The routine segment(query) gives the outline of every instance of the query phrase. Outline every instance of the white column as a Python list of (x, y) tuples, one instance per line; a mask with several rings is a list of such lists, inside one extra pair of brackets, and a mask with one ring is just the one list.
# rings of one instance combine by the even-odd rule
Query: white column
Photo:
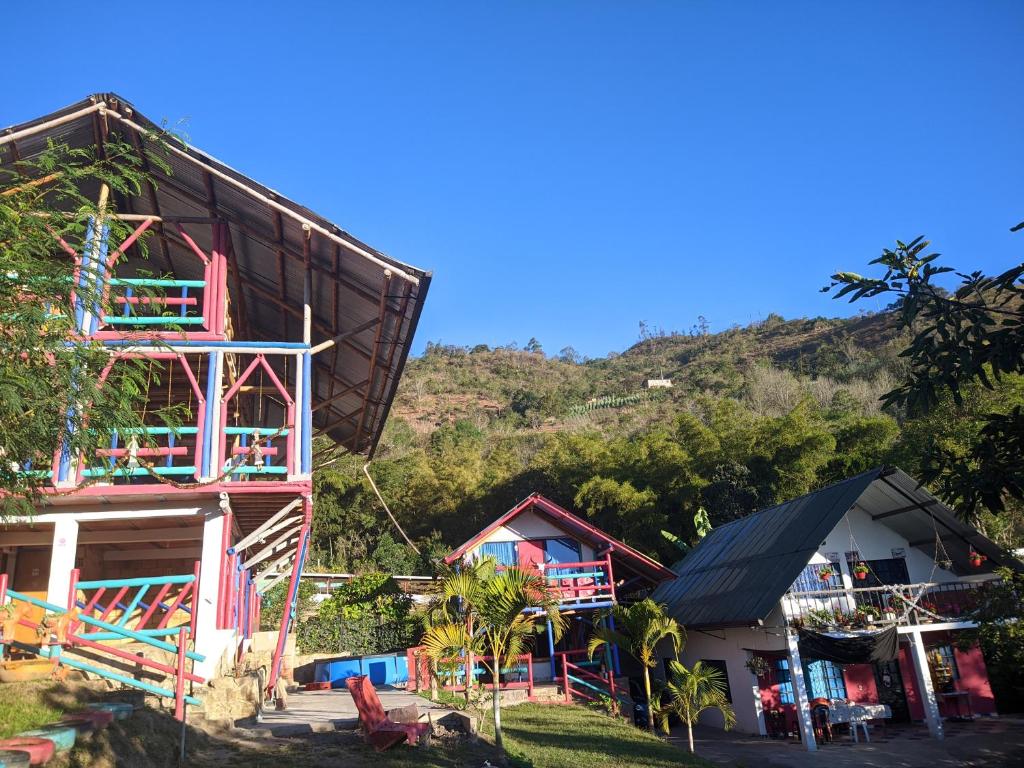
[(71, 573), (75, 566), (79, 526), (78, 521), (70, 517), (61, 516), (56, 521), (54, 527), (47, 595), (47, 601), (65, 608), (67, 605)]
[(798, 646), (798, 632), (788, 630), (786, 634), (791, 681), (793, 689), (798, 719), (804, 745), (808, 751), (815, 751), (817, 747), (815, 739), (803, 669)]
[(197, 652), (206, 656), (206, 661), (195, 663), (195, 674), (208, 679), (214, 674), (232, 631), (217, 629), (217, 608), (219, 599), (221, 563), (226, 554), (222, 551), (222, 536), (226, 518), (223, 510), (215, 508), (206, 515), (204, 523), (199, 592), (195, 605), (197, 612), (195, 646)]
[(911, 644), (911, 652), (918, 689), (921, 695), (924, 708), (926, 722), (931, 736), (941, 741), (944, 737), (943, 724), (933, 686), (925, 648), (922, 636), (918, 629), (909, 633)]
[[(754, 705), (754, 709), (758, 725), (758, 729), (759, 735), (763, 737), (767, 736), (767, 730), (762, 702), (758, 676), (748, 669), (751, 682)], [(747, 651), (747, 662), (755, 657), (755, 653)]]

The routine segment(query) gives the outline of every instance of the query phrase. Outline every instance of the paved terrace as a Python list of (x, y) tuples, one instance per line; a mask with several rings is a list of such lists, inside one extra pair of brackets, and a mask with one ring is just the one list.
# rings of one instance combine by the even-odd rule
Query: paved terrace
[[(817, 752), (807, 752), (800, 742), (763, 739), (701, 726), (695, 727), (695, 745), (698, 755), (720, 765), (732, 768), (931, 768), (1018, 768), (1024, 766), (1024, 717), (1005, 716), (1000, 718), (983, 718), (967, 723), (948, 722), (944, 724), (946, 737), (942, 742), (931, 739), (925, 726), (892, 726), (883, 740), (881, 730), (872, 731), (870, 743), (851, 743), (847, 734), (837, 734), (832, 744), (820, 744)], [(674, 728), (670, 739), (683, 749), (687, 749), (685, 728)]]
[[(357, 728), (358, 714), (352, 698), (347, 689), (334, 689), (325, 691), (299, 691), (288, 695), (287, 701), (288, 709), (283, 711), (269, 710), (265, 711), (260, 721), (250, 718), (237, 722), (236, 726), (250, 730), (255, 735), (286, 737)], [(416, 704), (423, 720), (429, 714), (434, 723), (451, 714), (452, 710), (432, 702), (414, 693), (388, 686), (379, 686), (376, 690), (385, 711)]]

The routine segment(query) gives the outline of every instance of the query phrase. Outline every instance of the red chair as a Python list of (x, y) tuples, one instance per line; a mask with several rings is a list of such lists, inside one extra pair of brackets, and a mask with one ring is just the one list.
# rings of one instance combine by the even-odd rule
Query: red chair
[(348, 677), (346, 684), (354, 700), (367, 741), (378, 751), (383, 751), (405, 739), (410, 745), (414, 745), (430, 731), (430, 724), (417, 722), (405, 723), (397, 723), (392, 721), (385, 712), (372, 684), (366, 675)]

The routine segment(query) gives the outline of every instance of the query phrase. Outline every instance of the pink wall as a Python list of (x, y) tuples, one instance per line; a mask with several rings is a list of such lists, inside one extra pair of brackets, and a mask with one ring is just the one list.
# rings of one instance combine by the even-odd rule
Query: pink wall
[[(997, 712), (982, 652), (977, 645), (965, 652), (958, 650), (955, 645), (955, 636), (933, 634), (925, 636), (928, 646), (948, 642), (954, 644), (954, 655), (960, 677), (955, 683), (955, 690), (969, 692), (971, 707), (975, 715), (992, 714)], [(899, 664), (905, 687), (911, 719), (924, 720), (924, 709), (918, 689), (909, 645), (901, 644)], [(944, 717), (958, 715), (956, 703), (942, 703), (940, 698), (941, 713)]]
[(873, 704), (878, 703), (878, 694), (875, 679), (873, 666), (867, 664), (847, 665), (843, 672), (847, 691), (847, 697), (857, 703), (868, 703)]

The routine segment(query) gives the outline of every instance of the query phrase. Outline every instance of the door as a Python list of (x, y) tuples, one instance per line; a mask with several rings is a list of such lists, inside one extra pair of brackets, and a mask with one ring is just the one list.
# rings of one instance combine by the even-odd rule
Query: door
[(543, 563), (545, 559), (544, 555), (543, 540), (539, 541), (522, 540), (518, 542), (518, 561), (521, 568), (528, 569), (536, 569), (537, 564)]
[(909, 722), (910, 718), (909, 710), (898, 661), (891, 661), (887, 662), (877, 662), (874, 666), (874, 671), (879, 703), (888, 705), (892, 709), (892, 722)]

